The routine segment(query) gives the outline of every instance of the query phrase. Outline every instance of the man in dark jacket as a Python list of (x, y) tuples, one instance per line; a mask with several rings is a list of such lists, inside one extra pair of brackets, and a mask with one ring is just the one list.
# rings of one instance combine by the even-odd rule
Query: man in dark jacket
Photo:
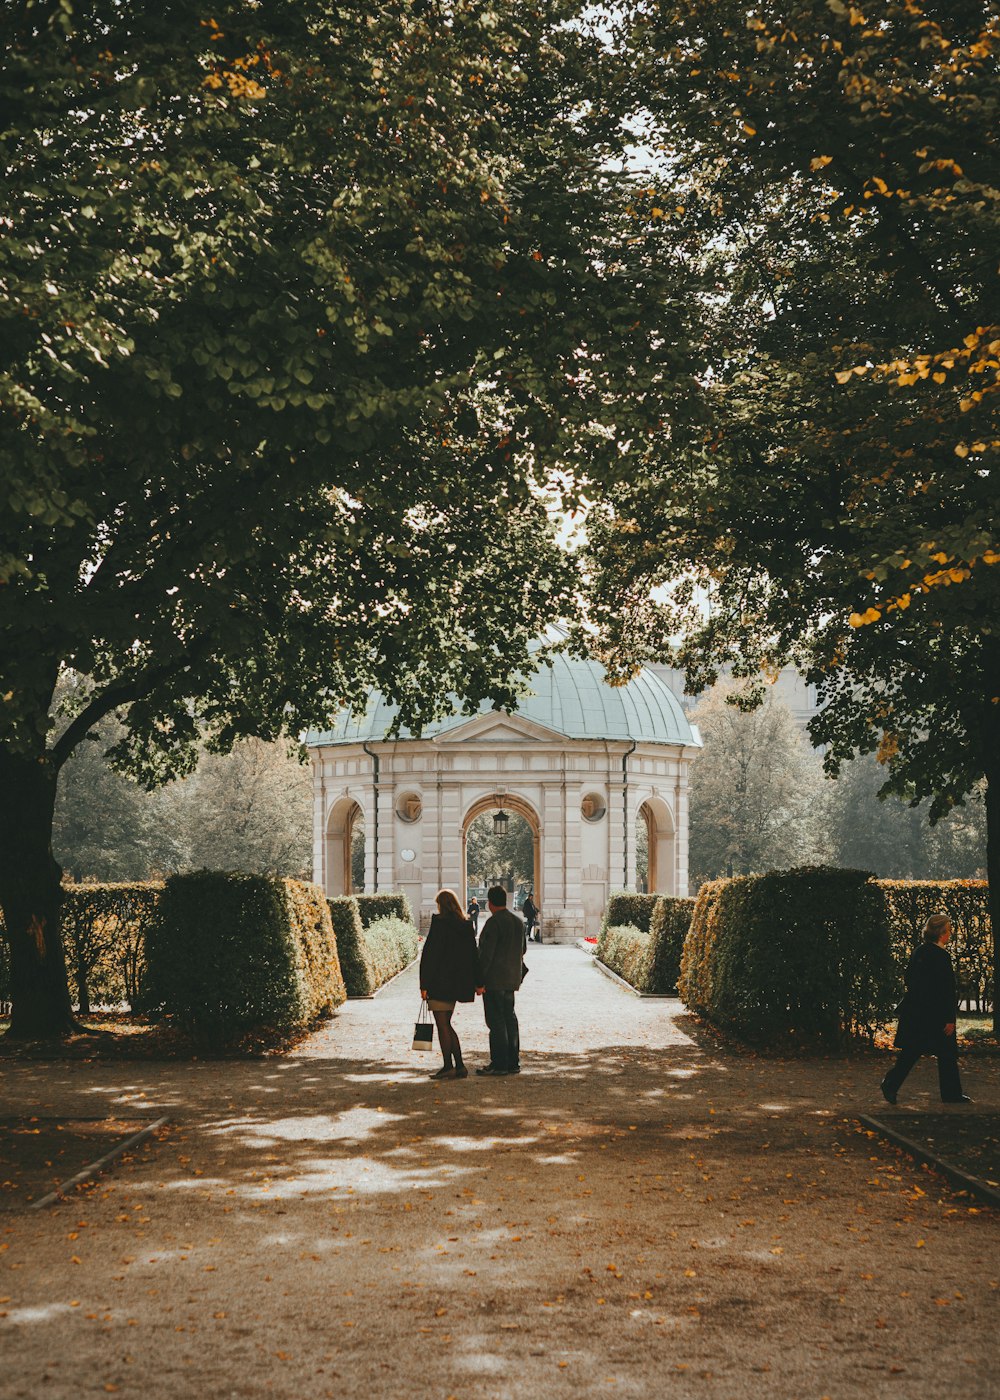
[(483, 928), (479, 943), (479, 956), (485, 1017), (489, 1032), (491, 1064), (477, 1069), (477, 1075), (501, 1076), (519, 1073), (519, 1028), (515, 1010), (515, 994), (521, 985), (524, 953), (526, 948), (524, 926), (521, 920), (507, 909), (507, 893), (501, 886), (489, 888), (487, 898), (490, 915)]
[(881, 1089), (886, 1101), (895, 1104), (899, 1090), (910, 1071), (923, 1053), (937, 1056), (941, 1099), (949, 1103), (968, 1103), (972, 1100), (963, 1093), (958, 1064), (956, 1030), (958, 1011), (956, 984), (951, 959), (945, 947), (952, 933), (951, 921), (945, 913), (935, 913), (927, 919), (924, 930), (924, 942), (912, 955), (905, 973), (906, 993), (900, 1005), (895, 1043), (899, 1053), (895, 1064), (882, 1080)]

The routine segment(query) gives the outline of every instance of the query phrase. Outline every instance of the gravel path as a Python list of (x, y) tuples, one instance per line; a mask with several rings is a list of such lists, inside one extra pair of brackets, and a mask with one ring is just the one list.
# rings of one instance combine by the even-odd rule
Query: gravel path
[[(0, 1388), (5, 1398), (103, 1395), (261, 1397), (373, 1396), (473, 1400), (606, 1396), (867, 1400), (871, 1397), (999, 1397), (1000, 1221), (858, 1130), (853, 1115), (881, 1107), (874, 1059), (783, 1061), (724, 1053), (703, 1040), (677, 1002), (640, 1001), (609, 982), (575, 948), (531, 948), (531, 973), (519, 1000), (525, 1073), (512, 1079), (430, 1083), (428, 1059), (407, 1050), (418, 999), (413, 968), (373, 1001), (351, 1003), (292, 1058), (248, 1063), (2, 1065), (5, 1113), (173, 1115), (174, 1125), (111, 1175), (48, 1214), (0, 1214)], [(965, 1074), (978, 1109), (1000, 1109), (996, 1062), (976, 1061)], [(480, 1004), (455, 1016), (470, 1064), (487, 1058)], [(932, 1062), (912, 1075), (904, 1108), (937, 1107)]]

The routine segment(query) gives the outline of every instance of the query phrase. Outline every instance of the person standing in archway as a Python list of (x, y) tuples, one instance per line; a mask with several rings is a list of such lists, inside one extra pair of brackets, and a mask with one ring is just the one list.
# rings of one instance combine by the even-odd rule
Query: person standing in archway
[(507, 908), (507, 892), (497, 884), (488, 890), (487, 898), (490, 915), (484, 926), (479, 943), (480, 986), (477, 990), (483, 995), (485, 1019), (489, 1030), (490, 1064), (475, 1071), (480, 1076), (501, 1076), (520, 1073), (519, 1027), (515, 1009), (515, 995), (521, 984), (524, 966), (523, 959), (526, 948), (525, 924)]
[(474, 895), (469, 898), (467, 909), (467, 916), (472, 925), (474, 933), (478, 936), (478, 926), (481, 909), (477, 899)]
[(525, 921), (526, 941), (532, 941), (534, 928), (538, 920), (539, 911), (530, 892), (522, 904), (522, 911)]

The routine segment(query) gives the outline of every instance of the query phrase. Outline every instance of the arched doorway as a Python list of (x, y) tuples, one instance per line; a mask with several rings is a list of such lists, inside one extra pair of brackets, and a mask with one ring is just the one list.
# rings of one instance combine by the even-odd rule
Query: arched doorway
[(334, 804), (328, 816), (325, 844), (325, 874), (324, 887), (328, 895), (332, 897), (364, 891), (366, 864), (365, 818), (363, 810), (353, 798), (346, 798)]
[(636, 823), (636, 889), (652, 893), (674, 894), (676, 887), (675, 852), (675, 830), (672, 812), (663, 798), (653, 797), (645, 800), (640, 806)]
[[(537, 904), (541, 905), (541, 860), (538, 818), (529, 803), (505, 793), (500, 804), (495, 796), (476, 803), (465, 816), (462, 829), (463, 868), (465, 879), (464, 899), (475, 891), (482, 904), (486, 888), (493, 883), (501, 884), (508, 892), (510, 906), (519, 908), (526, 893), (531, 892)], [(501, 804), (509, 819), (507, 835), (498, 836), (493, 832), (493, 814)]]

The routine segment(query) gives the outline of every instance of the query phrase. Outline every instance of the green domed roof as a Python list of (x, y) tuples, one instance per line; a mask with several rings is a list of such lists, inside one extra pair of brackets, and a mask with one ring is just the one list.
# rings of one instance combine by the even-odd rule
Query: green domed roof
[[(596, 661), (579, 659), (557, 652), (550, 667), (544, 666), (531, 678), (532, 693), (523, 697), (513, 712), (567, 738), (578, 739), (639, 741), (664, 744), (701, 745), (674, 693), (659, 676), (644, 667), (635, 679), (622, 686), (609, 686), (604, 668)], [(383, 741), (398, 711), (376, 690), (371, 691), (364, 715), (341, 712), (330, 731), (309, 733), (305, 742), (311, 747)], [(455, 714), (425, 725), (421, 737), (427, 739), (451, 731), (469, 722), (474, 716)], [(493, 713), (490, 703), (484, 702), (478, 714)], [(398, 736), (403, 739), (416, 737), (404, 728)]]

